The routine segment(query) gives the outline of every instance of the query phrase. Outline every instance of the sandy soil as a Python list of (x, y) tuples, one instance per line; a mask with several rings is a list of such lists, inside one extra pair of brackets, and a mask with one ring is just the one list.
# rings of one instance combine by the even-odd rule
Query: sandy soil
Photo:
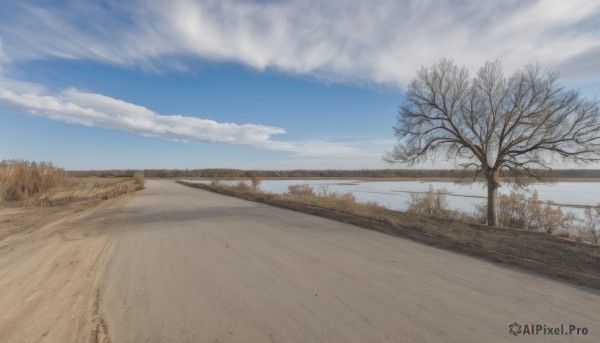
[(102, 337), (103, 323), (98, 311), (99, 297), (97, 284), (117, 228), (105, 224), (106, 216), (117, 208), (122, 208), (129, 198), (129, 196), (100, 203), (87, 202), (48, 208), (0, 208), (0, 295), (0, 342), (90, 342)]
[[(14, 230), (0, 241), (0, 342), (380, 342), (477, 342), (499, 342), (516, 340), (507, 330), (512, 322), (549, 325), (574, 324), (588, 328), (588, 335), (563, 337), (525, 337), (528, 342), (556, 341), (597, 342), (600, 335), (600, 292), (572, 285), (470, 257), (426, 246), (404, 239), (322, 218), (220, 195), (176, 184), (172, 181), (148, 181), (146, 189), (133, 195), (107, 201), (88, 209), (72, 208), (43, 213), (44, 225), (30, 218), (36, 214), (24, 215), (32, 226), (27, 230)], [(21, 213), (0, 211), (0, 220), (19, 221)]]

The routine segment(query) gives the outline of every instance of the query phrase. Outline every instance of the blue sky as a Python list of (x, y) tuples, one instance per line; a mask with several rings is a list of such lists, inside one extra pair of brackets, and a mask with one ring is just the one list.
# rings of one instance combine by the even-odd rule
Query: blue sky
[[(0, 16), (0, 159), (18, 158), (51, 161), (70, 169), (155, 168), (203, 168), (220, 167), (262, 169), (346, 169), (387, 167), (380, 158), (395, 142), (391, 128), (406, 85), (421, 65), (430, 65), (446, 56), (474, 71), (487, 60), (501, 59), (507, 74), (529, 62), (538, 62), (545, 67), (561, 70), (563, 84), (581, 89), (586, 96), (600, 95), (600, 3), (592, 0), (556, 1), (384, 1), (173, 1), (28, 1), (4, 3)], [(449, 165), (438, 162), (425, 167), (443, 167)]]

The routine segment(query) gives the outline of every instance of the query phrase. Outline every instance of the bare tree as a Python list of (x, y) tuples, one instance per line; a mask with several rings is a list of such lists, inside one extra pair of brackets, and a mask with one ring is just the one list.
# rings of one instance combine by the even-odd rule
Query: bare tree
[(600, 104), (597, 99), (589, 100), (581, 97), (578, 91), (565, 89), (557, 84), (558, 73), (541, 69), (538, 65), (530, 64), (505, 78), (500, 61), (486, 62), (472, 79), (466, 68), (456, 66), (453, 61), (444, 59), (429, 68), (422, 67), (407, 87), (405, 99), (399, 110), (394, 131), (399, 143), (384, 155), (384, 160), (393, 163), (413, 164), (435, 157), (436, 153), (443, 152), (448, 160), (454, 160), (456, 166), (475, 169), (485, 177), (488, 189), (487, 222), (489, 226), (497, 226), (496, 201), (500, 173), (510, 176), (517, 182), (522, 176), (537, 177), (534, 169), (549, 169), (556, 158), (569, 162), (583, 164), (600, 160)]

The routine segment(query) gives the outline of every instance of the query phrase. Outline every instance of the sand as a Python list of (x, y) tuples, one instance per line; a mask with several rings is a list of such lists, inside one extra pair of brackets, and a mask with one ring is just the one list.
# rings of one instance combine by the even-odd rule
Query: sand
[(575, 337), (532, 336), (524, 338), (529, 342), (558, 341), (597, 342), (600, 336), (600, 292), (471, 257), (427, 246), (408, 240), (318, 217), (246, 201), (176, 184), (172, 181), (150, 180), (145, 190), (80, 211), (66, 213), (52, 223), (21, 233), (14, 233), (0, 240), (0, 342), (69, 342), (73, 341), (154, 342), (415, 342), (515, 341), (507, 328), (512, 322), (549, 325), (574, 324), (588, 329), (588, 335)]

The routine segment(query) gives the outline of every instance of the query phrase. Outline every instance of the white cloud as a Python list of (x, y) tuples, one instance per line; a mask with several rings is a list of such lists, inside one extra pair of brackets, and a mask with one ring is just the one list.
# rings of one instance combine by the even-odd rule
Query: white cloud
[(429, 65), (444, 56), (475, 69), (488, 59), (501, 58), (509, 70), (537, 60), (547, 67), (566, 67), (572, 61), (583, 62), (583, 68), (566, 68), (566, 76), (575, 81), (580, 77), (600, 76), (600, 71), (591, 61), (600, 41), (600, 32), (597, 19), (600, 15), (600, 2), (594, 0), (464, 1), (443, 2), (414, 0), (323, 1), (311, 0), (265, 2), (261, 1), (210, 0), (206, 1), (179, 0), (165, 1), (141, 0), (127, 5), (117, 2), (101, 5), (95, 2), (73, 2), (68, 6), (45, 8), (41, 2), (36, 5), (14, 5), (0, 24), (0, 33), (9, 56), (20, 59), (32, 59), (52, 57), (96, 60), (130, 66), (139, 65), (149, 68), (186, 68), (185, 58), (194, 57), (207, 60), (236, 62), (261, 70), (268, 68), (340, 82), (361, 82), (387, 84), (397, 87), (407, 82), (421, 65)]
[(600, 2), (593, 0), (507, 0), (457, 1), (443, 2), (427, 0), (369, 0), (327, 1), (313, 0), (281, 1), (193, 0), (113, 2), (72, 1), (53, 7), (45, 7), (47, 2), (16, 2), (4, 4), (0, 19), (0, 102), (45, 117), (70, 123), (121, 130), (164, 139), (174, 140), (238, 144), (260, 149), (291, 152), (295, 157), (316, 160), (333, 157), (350, 160), (380, 161), (380, 154), (393, 144), (368, 138), (352, 141), (321, 139), (302, 141), (274, 140), (285, 134), (285, 129), (266, 125), (225, 123), (184, 115), (159, 114), (147, 108), (102, 95), (81, 91), (73, 88), (53, 92), (40, 85), (4, 78), (2, 73), (16, 63), (49, 58), (91, 60), (125, 66), (161, 70), (185, 70), (194, 66), (188, 62), (195, 59), (239, 63), (258, 70), (272, 69), (287, 73), (310, 76), (321, 80), (348, 83), (362, 83), (401, 87), (409, 81), (420, 66), (431, 64), (443, 57), (450, 57), (474, 70), (486, 60), (500, 58), (508, 71), (535, 60), (547, 67), (559, 68), (570, 83), (587, 82), (600, 78), (599, 52), (600, 48)]
[(224, 123), (192, 116), (158, 114), (148, 108), (96, 93), (85, 92), (71, 88), (53, 94), (42, 86), (29, 83), (20, 82), (4, 78), (0, 74), (0, 105), (11, 107), (36, 115), (67, 123), (106, 128), (130, 132), (141, 135), (169, 140), (243, 145), (258, 149), (289, 152), (297, 156), (316, 158), (334, 157), (344, 159), (350, 159), (379, 157), (382, 151), (394, 141), (386, 141), (386, 147), (377, 139), (367, 139), (337, 142), (325, 139), (301, 141), (296, 142), (290, 141), (272, 140), (273, 136), (285, 134), (284, 128), (254, 124)]
[(18, 93), (5, 89), (0, 89), (0, 102), (5, 105), (21, 109), (33, 114), (72, 124), (76, 124), (128, 131), (147, 136), (172, 140), (238, 144), (256, 146), (267, 145), (271, 136), (284, 133), (283, 129), (264, 125), (248, 124), (222, 123), (190, 116), (172, 115), (160, 115), (146, 108), (99, 94), (89, 93), (70, 88), (55, 95), (28, 93)]
[(0, 106), (5, 106), (28, 112), (33, 115), (73, 124), (125, 131), (150, 137), (179, 141), (244, 145), (253, 148), (265, 150), (289, 152), (298, 157), (319, 159), (332, 157), (348, 161), (358, 159), (380, 160), (381, 152), (393, 144), (393, 140), (384, 140), (373, 138), (356, 138), (337, 141), (326, 139), (317, 139), (301, 141), (272, 140), (274, 136), (285, 134), (285, 129), (266, 125), (250, 124), (224, 123), (188, 115), (166, 115), (157, 113), (145, 107), (100, 94), (82, 91), (75, 88), (54, 92), (39, 84), (14, 80), (3, 75), (1, 67), (7, 62), (0, 41)]

